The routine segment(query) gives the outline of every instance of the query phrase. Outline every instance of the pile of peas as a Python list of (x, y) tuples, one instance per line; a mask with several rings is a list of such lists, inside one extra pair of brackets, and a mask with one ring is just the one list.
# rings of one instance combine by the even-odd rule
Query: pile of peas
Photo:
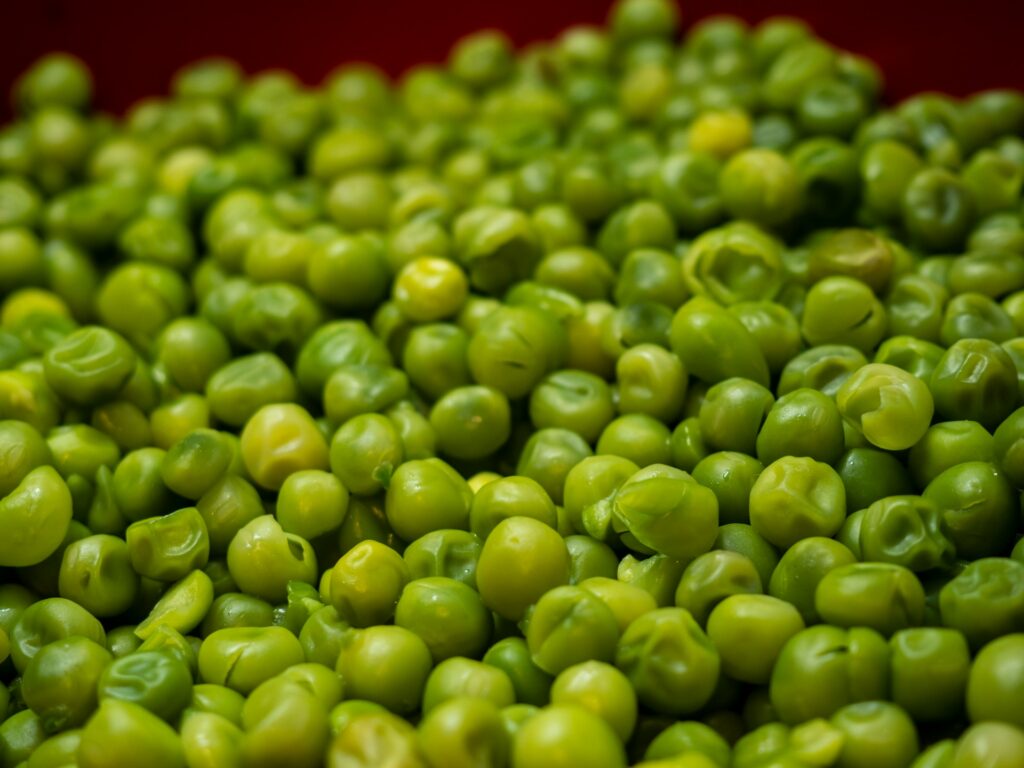
[(344, 66), (314, 91), (280, 70), (245, 78), (233, 63), (210, 59), (180, 71), (168, 97), (142, 101), (121, 120), (89, 112), (92, 83), (81, 61), (48, 55), (15, 83), (16, 119), (0, 133), (0, 768), (1022, 768), (1024, 754), (1024, 95), (992, 90), (961, 101), (930, 93), (884, 108), (880, 73), (866, 59), (830, 48), (798, 20), (774, 18), (752, 29), (732, 17), (704, 20), (682, 37), (671, 0), (619, 0), (605, 28), (580, 27), (518, 52), (496, 31), (462, 39), (443, 66), (418, 66), (394, 85), (369, 66)]

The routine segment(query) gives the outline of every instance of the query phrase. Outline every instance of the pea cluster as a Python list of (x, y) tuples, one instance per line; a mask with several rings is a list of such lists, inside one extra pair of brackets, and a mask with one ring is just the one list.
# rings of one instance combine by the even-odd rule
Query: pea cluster
[(1022, 768), (1024, 754), (1024, 94), (994, 90), (960, 101), (929, 93), (883, 109), (876, 67), (815, 38), (802, 22), (776, 17), (752, 29), (732, 17), (704, 20), (679, 40), (677, 8), (668, 0), (619, 0), (605, 28), (579, 27), (518, 53), (495, 31), (464, 38), (444, 66), (419, 66), (394, 85), (369, 66), (343, 66), (316, 91), (275, 70), (246, 79), (230, 61), (205, 60), (174, 77), (171, 96), (138, 103), (122, 121), (89, 112), (92, 84), (84, 66), (66, 54), (43, 58), (14, 85), (17, 120), (0, 131), (0, 768)]

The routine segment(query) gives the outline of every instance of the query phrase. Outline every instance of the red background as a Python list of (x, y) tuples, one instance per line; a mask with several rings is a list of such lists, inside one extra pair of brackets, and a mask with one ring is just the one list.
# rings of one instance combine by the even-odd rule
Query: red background
[[(290, 69), (308, 83), (315, 83), (340, 62), (359, 60), (374, 62), (395, 75), (417, 62), (441, 60), (457, 37), (483, 27), (503, 28), (518, 44), (550, 38), (572, 23), (603, 21), (611, 0), (320, 0), (222, 0), (10, 0), (3, 5), (3, 43), (0, 47), (0, 83), (8, 90), (15, 76), (41, 54), (54, 49), (68, 50), (82, 57), (92, 68), (98, 83), (98, 104), (118, 112), (142, 96), (165, 92), (170, 75), (183, 63), (205, 55), (218, 54), (234, 57), (250, 72), (274, 66)], [(985, 87), (1010, 86), (1024, 89), (1024, 0), (705, 0), (683, 0), (685, 24), (713, 13), (733, 13), (753, 22), (774, 14), (790, 14), (806, 19), (828, 41), (873, 58), (886, 72), (890, 99), (922, 90), (942, 90), (959, 96)]]

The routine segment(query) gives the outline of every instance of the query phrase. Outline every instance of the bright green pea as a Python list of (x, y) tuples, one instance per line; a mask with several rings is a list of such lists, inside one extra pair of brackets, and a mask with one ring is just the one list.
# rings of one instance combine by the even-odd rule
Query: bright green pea
[(832, 715), (830, 721), (843, 735), (843, 744), (838, 764), (852, 768), (859, 768), (876, 765), (891, 768), (909, 765), (919, 752), (918, 737), (914, 723), (903, 709), (893, 703), (872, 701), (849, 704)]
[(798, 322), (791, 312), (783, 306), (769, 301), (736, 302), (728, 307), (728, 311), (736, 317), (753, 337), (759, 346), (771, 372), (774, 374), (781, 370), (789, 360), (799, 353), (803, 345)]
[(556, 675), (572, 665), (590, 661), (611, 661), (619, 635), (617, 619), (609, 607), (594, 594), (578, 586), (562, 586), (548, 591), (540, 599), (530, 614), (526, 638), (534, 663), (548, 674)]
[(757, 437), (756, 445), (758, 458), (767, 464), (785, 456), (806, 456), (825, 463), (834, 463), (841, 454), (843, 447), (841, 415), (833, 400), (820, 392), (809, 388), (799, 388), (779, 398), (768, 413)]
[(568, 583), (570, 562), (566, 546), (561, 536), (548, 525), (529, 517), (510, 517), (498, 523), (488, 536), (481, 551), (476, 572), (477, 587), (485, 605), (507, 619), (518, 620), (522, 618), (527, 608), (549, 589)]
[(403, 446), (394, 424), (384, 416), (376, 414), (361, 414), (349, 420), (338, 429), (331, 441), (330, 454), (330, 469), (352, 493), (367, 495), (387, 487), (394, 472), (403, 460)]
[(498, 450), (509, 438), (511, 414), (508, 399), (502, 391), (485, 386), (467, 386), (450, 390), (435, 403), (430, 412), (430, 422), (437, 436), (437, 444), (440, 451), (456, 459), (478, 459), (488, 456)]
[(511, 517), (521, 516), (534, 518), (553, 528), (557, 528), (557, 518), (555, 505), (539, 483), (526, 477), (513, 476), (494, 480), (478, 490), (472, 499), (469, 515), (469, 528), (484, 541), (498, 523)]
[(347, 697), (365, 699), (382, 705), (396, 714), (408, 714), (418, 707), (432, 667), (432, 658), (428, 646), (414, 633), (401, 627), (382, 625), (350, 632), (343, 637), (337, 669), (345, 683)]
[(630, 680), (642, 704), (664, 714), (677, 716), (698, 710), (709, 699), (718, 680), (720, 663), (718, 652), (688, 612), (680, 608), (662, 608), (642, 615), (630, 625), (619, 640), (615, 664)]
[(752, 526), (770, 542), (782, 548), (788, 548), (800, 540), (812, 536), (830, 536), (838, 531), (845, 516), (845, 490), (839, 475), (829, 466), (805, 457), (784, 457), (765, 467), (751, 490), (749, 511)]
[(56, 550), (64, 538), (71, 520), (72, 502), (68, 487), (55, 470), (48, 466), (40, 466), (27, 473), (23, 478), (0, 502), (0, 526), (7, 532), (0, 547), (0, 564), (10, 567), (28, 566), (41, 562)]
[(913, 446), (927, 431), (933, 412), (931, 394), (925, 384), (918, 378), (894, 366), (876, 363), (862, 368), (845, 381), (836, 394), (836, 400), (840, 413), (860, 429), (871, 443), (886, 450), (901, 450)]
[(296, 534), (308, 540), (337, 529), (342, 523), (348, 509), (349, 493), (340, 480), (328, 472), (314, 469), (295, 472), (286, 478), (279, 492), (274, 513), (285, 532)]
[(375, 541), (364, 541), (345, 553), (331, 570), (329, 592), (330, 601), (342, 619), (357, 627), (364, 627), (382, 623), (392, 618), (402, 591), (410, 579), (409, 569), (402, 557), (392, 549)]
[(808, 293), (801, 323), (802, 334), (809, 344), (817, 346), (829, 344), (848, 344), (864, 352), (870, 352), (886, 334), (886, 315), (884, 306), (874, 295), (869, 286), (853, 278), (842, 276), (832, 276), (823, 279), (813, 285)]
[[(789, 639), (805, 628), (803, 619), (793, 606), (780, 599), (764, 595), (735, 594), (727, 597), (712, 609), (707, 621), (708, 637), (721, 655), (723, 672), (736, 679), (755, 684), (765, 684), (770, 680), (772, 668), (782, 648)], [(759, 649), (757, 655), (749, 652), (751, 643), (755, 643)]]
[(686, 560), (710, 549), (717, 530), (718, 518), (718, 503), (712, 491), (700, 485), (686, 472), (661, 464), (653, 464), (631, 476), (618, 489), (610, 500), (610, 508), (605, 510), (596, 505), (590, 518), (584, 513), (584, 522), (588, 531), (606, 529), (609, 525), (613, 530), (627, 532), (641, 544), (658, 552)]
[(253, 415), (246, 424), (241, 435), (241, 454), (249, 474), (258, 485), (275, 490), (279, 489), (287, 476), (295, 471), (306, 469), (327, 469), (329, 463), (327, 442), (306, 410), (297, 405), (288, 403), (264, 406)]
[(180, 633), (186, 633), (197, 627), (210, 609), (214, 599), (213, 583), (208, 575), (202, 571), (195, 570), (169, 588), (156, 603), (146, 618), (136, 627), (135, 634), (145, 641), (151, 637), (160, 627), (169, 627)]
[(317, 572), (317, 558), (310, 544), (304, 539), (294, 534), (286, 533), (278, 522), (270, 515), (263, 515), (253, 519), (240, 528), (231, 540), (227, 550), (227, 564), (232, 577), (241, 591), (274, 602), (283, 601), (287, 595), (287, 585), (290, 580), (315, 583)]
[(469, 587), (453, 579), (441, 577), (412, 580), (403, 590), (395, 610), (395, 623), (418, 634), (427, 644), (436, 663), (455, 656), (475, 658), (482, 654), (491, 634), (491, 618), (477, 593)]

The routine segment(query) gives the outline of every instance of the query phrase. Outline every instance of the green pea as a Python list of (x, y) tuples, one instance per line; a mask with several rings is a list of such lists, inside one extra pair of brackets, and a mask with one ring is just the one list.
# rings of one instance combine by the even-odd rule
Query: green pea
[(799, 177), (789, 160), (774, 150), (755, 148), (736, 153), (723, 169), (720, 178), (720, 190), (723, 203), (727, 211), (735, 217), (769, 227), (782, 226), (796, 215), (801, 204), (802, 192)]
[[(337, 670), (344, 680), (348, 697), (365, 699), (380, 704), (396, 714), (408, 714), (418, 707), (431, 670), (432, 658), (428, 646), (414, 633), (401, 627), (382, 625), (350, 632), (343, 637)], [(387, 658), (389, 663), (379, 663)]]
[(127, 381), (135, 370), (136, 357), (129, 344), (119, 334), (97, 326), (88, 326), (72, 333), (49, 350), (44, 358), (44, 367), (47, 383), (59, 396), (79, 405), (91, 405), (113, 396)]
[[(234, 536), (247, 524), (264, 513), (263, 504), (256, 489), (245, 479), (237, 475), (226, 475), (219, 480), (204, 493), (195, 504), (205, 524), (209, 538), (210, 552), (215, 555), (224, 555)], [(123, 460), (119, 468), (125, 464)]]
[(236, 592), (225, 592), (214, 599), (201, 623), (201, 634), (205, 637), (220, 629), (236, 627), (250, 627), (271, 626), (274, 622), (274, 610), (271, 604), (262, 599)]
[(59, 584), (60, 596), (74, 601), (96, 616), (109, 617), (123, 613), (133, 604), (138, 590), (138, 577), (132, 566), (129, 545), (116, 536), (98, 534), (70, 543), (64, 551), (60, 567)]
[(232, 577), (241, 591), (274, 602), (280, 602), (287, 597), (287, 583), (292, 580), (312, 583), (316, 580), (317, 568), (316, 556), (308, 542), (295, 534), (286, 533), (271, 515), (262, 515), (246, 523), (233, 537), (227, 550), (227, 564)]
[(402, 557), (392, 549), (375, 541), (364, 541), (345, 553), (332, 569), (329, 584), (329, 599), (341, 618), (354, 626), (364, 627), (382, 623), (392, 618), (402, 591), (410, 579), (409, 569)]
[(349, 492), (335, 476), (322, 470), (314, 470), (295, 472), (286, 478), (280, 489), (275, 509), (275, 515), (286, 533), (294, 533), (308, 540), (337, 529), (343, 521), (348, 508)]
[(132, 702), (109, 699), (101, 704), (96, 714), (81, 732), (81, 743), (77, 755), (78, 763), (85, 768), (100, 768), (113, 762), (126, 766), (152, 766), (156, 768), (178, 768), (186, 764), (181, 741), (173, 728), (142, 707)]
[(540, 599), (530, 614), (526, 638), (533, 661), (538, 667), (549, 674), (556, 675), (573, 665), (592, 660), (608, 662), (613, 658), (619, 634), (617, 620), (609, 607), (596, 595), (578, 586), (562, 586), (548, 591)]
[(1019, 729), (1003, 723), (986, 722), (973, 725), (964, 732), (955, 748), (943, 753), (944, 757), (952, 752), (951, 763), (955, 768), (965, 768), (982, 760), (990, 760), (998, 768), (1004, 768), (1011, 765), (1016, 756), (1024, 746)]
[(629, 477), (618, 489), (610, 500), (610, 508), (606, 511), (595, 507), (590, 522), (584, 514), (585, 524), (588, 530), (611, 526), (614, 530), (627, 532), (642, 545), (658, 552), (686, 560), (710, 549), (718, 525), (718, 504), (713, 492), (699, 484), (686, 472), (661, 464), (653, 464)]
[(867, 628), (842, 629), (837, 627), (824, 625), (806, 628), (790, 638), (784, 646), (773, 669), (770, 684), (771, 701), (783, 723), (799, 723), (818, 717), (828, 717), (850, 703), (883, 699), (888, 688), (889, 674), (889, 649), (885, 640), (875, 631)]
[(172, 722), (190, 702), (192, 694), (192, 678), (189, 668), (181, 661), (168, 654), (149, 651), (130, 654), (114, 661), (107, 666), (98, 682), (97, 691), (100, 701), (113, 699), (138, 705), (165, 721)]
[(412, 578), (417, 579), (435, 576), (447, 577), (468, 585), (475, 587), (475, 570), (481, 547), (480, 539), (468, 531), (454, 530), (434, 530), (411, 542), (402, 555), (408, 566)]
[(401, 440), (393, 423), (384, 416), (376, 414), (361, 414), (351, 419), (341, 426), (332, 438), (330, 452), (330, 469), (353, 494), (370, 494), (387, 487), (395, 470), (402, 463), (403, 451)]
[(952, 629), (927, 627), (900, 630), (890, 638), (892, 673), (892, 699), (918, 722), (943, 722), (957, 718), (963, 713), (965, 693), (971, 664), (968, 647), (963, 635)]
[(476, 459), (490, 456), (509, 439), (511, 414), (507, 396), (500, 390), (485, 386), (467, 386), (450, 390), (435, 403), (430, 412), (430, 422), (437, 436), (438, 449), (456, 459)]
[(402, 363), (412, 385), (430, 399), (435, 400), (451, 389), (469, 384), (471, 380), (466, 358), (469, 336), (464, 330), (454, 324), (436, 323), (416, 327), (411, 331), (404, 347)]
[(40, 600), (25, 608), (10, 630), (11, 658), (17, 670), (24, 672), (28, 664), (41, 648), (51, 642), (73, 636), (82, 636), (104, 646), (105, 633), (100, 622), (83, 608), (67, 599), (55, 597)]
[(503, 520), (517, 516), (531, 517), (557, 529), (557, 517), (554, 503), (540, 485), (535, 481), (525, 477), (513, 476), (495, 480), (480, 488), (473, 497), (469, 515), (469, 528), (484, 541), (494, 527)]
[(349, 365), (338, 368), (328, 379), (323, 390), (324, 414), (335, 423), (342, 423), (359, 414), (385, 410), (408, 394), (409, 380), (405, 373), (395, 368), (371, 365)]
[[(688, 612), (680, 608), (662, 608), (645, 614), (634, 621), (625, 631), (619, 641), (615, 664), (631, 681), (641, 704), (662, 713), (677, 716), (698, 710), (709, 699), (718, 680), (720, 663), (718, 652)], [(654, 647), (648, 643), (655, 637), (661, 638), (659, 645), (667, 651), (663, 654), (653, 652)], [(671, 645), (661, 645), (671, 638)]]
[(139, 346), (146, 347), (170, 321), (185, 314), (188, 304), (188, 293), (186, 285), (180, 275), (172, 270), (155, 264), (129, 263), (118, 267), (106, 277), (96, 298), (98, 312), (105, 325)]
[(898, 706), (887, 702), (861, 702), (847, 705), (831, 716), (830, 721), (843, 735), (843, 744), (839, 759), (842, 765), (854, 767), (871, 765), (892, 766), (908, 765), (918, 753), (919, 749), (917, 732), (914, 723), (905, 711)]
[(291, 633), (280, 627), (241, 627), (220, 629), (204, 639), (199, 655), (199, 673), (204, 682), (224, 685), (245, 695), (249, 694), (264, 681), (282, 672), (289, 667), (304, 662), (303, 651), (298, 639)]
[(155, 604), (149, 614), (136, 628), (135, 633), (145, 641), (151, 637), (161, 628), (165, 627), (173, 629), (179, 633), (189, 632), (198, 626), (211, 607), (214, 597), (213, 583), (205, 572), (197, 570), (192, 572), (169, 588)]
[(943, 625), (962, 632), (972, 647), (976, 649), (1003, 635), (1021, 631), (1022, 617), (1021, 607), (1024, 602), (1024, 565), (1008, 558), (990, 557), (975, 560), (941, 589), (939, 596), (940, 611)]
[(614, 407), (610, 388), (602, 379), (584, 371), (564, 370), (547, 375), (532, 391), (530, 397), (530, 417), (534, 425), (540, 429), (557, 427), (572, 430), (589, 442), (595, 442), (602, 430), (614, 417)]
[(209, 556), (209, 537), (204, 520), (195, 507), (187, 507), (167, 515), (141, 520), (130, 525), (125, 534), (133, 569), (142, 576), (163, 581), (174, 581), (205, 565)]
[(767, 301), (736, 302), (728, 307), (728, 311), (740, 321), (758, 344), (771, 372), (775, 374), (783, 368), (788, 361), (799, 353), (803, 345), (799, 324), (791, 312), (783, 306)]
[(810, 537), (798, 541), (783, 554), (773, 572), (768, 587), (768, 594), (793, 604), (808, 624), (819, 620), (815, 598), (817, 587), (826, 574), (837, 568), (855, 563), (857, 559), (849, 548), (837, 541), (822, 537)]
[(0, 440), (12, 448), (6, 452), (0, 465), (0, 496), (5, 496), (15, 489), (31, 471), (52, 461), (50, 450), (39, 431), (27, 423), (15, 420), (0, 421)]
[(779, 289), (782, 271), (781, 248), (779, 242), (756, 227), (742, 222), (726, 225), (706, 233), (691, 244), (683, 260), (683, 273), (688, 287), (694, 294), (704, 294), (727, 306), (744, 301), (771, 300)]
[(866, 562), (841, 566), (826, 573), (817, 586), (815, 596), (815, 609), (826, 622), (838, 626), (862, 626), (874, 629), (887, 636), (901, 629), (922, 624), (924, 612), (924, 590), (913, 572), (899, 565), (886, 562)]
[(758, 432), (775, 400), (767, 389), (747, 380), (739, 378), (730, 378), (716, 384), (709, 389), (700, 407), (700, 427), (702, 438), (708, 447), (717, 450), (729, 450), (753, 454)]
[(671, 433), (663, 423), (646, 414), (634, 413), (618, 417), (609, 423), (602, 432), (597, 442), (596, 454), (609, 454), (628, 459), (640, 466), (649, 466), (655, 464), (666, 464), (671, 458)]
[(41, 562), (58, 548), (66, 533), (71, 520), (71, 495), (66, 484), (52, 467), (40, 466), (27, 473), (23, 478), (0, 502), (0, 527), (7, 531), (0, 549), (0, 564), (10, 567), (30, 566)]
[(569, 472), (579, 463), (593, 455), (593, 451), (584, 439), (576, 432), (557, 428), (546, 428), (534, 432), (526, 442), (520, 453), (516, 468), (516, 473), (535, 481), (540, 485), (556, 505), (561, 505), (564, 500), (564, 489)]
[(673, 319), (670, 334), (671, 349), (680, 357), (686, 370), (707, 383), (712, 384), (734, 376), (748, 378), (765, 387), (768, 383), (768, 367), (760, 346), (751, 332), (736, 318), (715, 303), (703, 297), (695, 297), (681, 306)]
[(712, 490), (718, 500), (719, 518), (722, 523), (749, 523), (749, 499), (750, 491), (763, 468), (763, 464), (756, 459), (741, 453), (729, 451), (723, 451), (710, 454), (701, 460), (692, 471), (693, 478), (701, 485)]
[(327, 442), (306, 410), (294, 404), (275, 404), (264, 406), (253, 415), (246, 424), (241, 435), (241, 454), (249, 474), (258, 485), (275, 490), (279, 489), (287, 476), (292, 472), (305, 469), (327, 469), (329, 461)]
[(906, 187), (902, 197), (902, 211), (903, 221), (912, 238), (929, 251), (955, 249), (961, 246), (975, 217), (975, 203), (969, 187), (963, 180), (946, 170), (939, 168), (927, 168), (916, 173)]
[(339, 320), (326, 323), (315, 330), (302, 347), (295, 362), (295, 376), (303, 392), (310, 397), (321, 397), (324, 386), (333, 371), (344, 365), (391, 365), (391, 356), (381, 341), (375, 337), (368, 326), (360, 320)]
[(96, 686), (112, 657), (106, 649), (92, 640), (81, 637), (68, 637), (46, 645), (35, 655), (26, 668), (22, 682), (22, 694), (28, 707), (39, 717), (44, 731), (54, 733), (83, 725), (98, 705)]
[[(723, 672), (736, 679), (755, 684), (765, 684), (770, 680), (772, 668), (782, 648), (789, 639), (804, 629), (804, 622), (797, 610), (785, 601), (765, 595), (735, 594), (727, 597), (712, 609), (707, 621), (708, 636), (721, 655)], [(757, 642), (760, 652), (755, 655), (749, 653), (750, 641)]]
[(466, 697), (451, 700), (433, 710), (419, 726), (419, 743), (427, 760), (453, 766), (470, 766), (480, 759), (495, 763), (504, 761), (508, 752), (508, 737), (504, 729), (498, 708), (489, 703)]
[(729, 743), (712, 728), (699, 721), (692, 720), (674, 722), (663, 730), (652, 740), (644, 754), (645, 761), (662, 761), (674, 758), (684, 759), (688, 762), (694, 762), (694, 754), (705, 757), (714, 765), (722, 767), (730, 765), (731, 751)]
[(839, 475), (829, 466), (805, 457), (784, 457), (765, 467), (751, 490), (749, 511), (752, 526), (770, 542), (782, 548), (788, 548), (800, 540), (810, 536), (829, 536), (837, 532), (845, 516), (845, 490)]
[(526, 517), (510, 517), (498, 523), (488, 536), (480, 553), (476, 574), (477, 587), (485, 605), (507, 619), (519, 620), (533, 603), (550, 588), (568, 583), (570, 560), (564, 541), (556, 531), (542, 522)]
[(46, 739), (46, 732), (43, 728), (41, 719), (32, 710), (24, 710), (5, 719), (4, 723), (0, 724), (0, 744), (4, 747), (5, 761), (12, 766), (28, 759)]
[(675, 606), (687, 609), (700, 626), (705, 625), (710, 614), (717, 604), (733, 594), (759, 594), (762, 590), (760, 578), (753, 562), (744, 555), (726, 550), (715, 550), (699, 556), (686, 566), (675, 593)]
[(872, 292), (869, 286), (853, 278), (842, 276), (832, 276), (823, 279), (813, 285), (808, 293), (801, 323), (802, 335), (812, 345), (847, 344), (867, 353), (875, 347), (885, 334), (886, 326), (885, 308)]
[(991, 463), (977, 461), (968, 461), (949, 468), (936, 476), (921, 494), (939, 508), (958, 556), (964, 558), (976, 558), (1004, 554), (1009, 547), (1017, 513), (1017, 504), (1012, 486), (1003, 474)]
[(964, 418), (979, 422), (987, 428), (992, 429), (1013, 410), (1018, 398), (1015, 368), (1011, 358), (993, 342), (983, 339), (962, 339), (952, 344), (941, 359), (933, 374), (929, 383), (938, 413), (948, 419)]

